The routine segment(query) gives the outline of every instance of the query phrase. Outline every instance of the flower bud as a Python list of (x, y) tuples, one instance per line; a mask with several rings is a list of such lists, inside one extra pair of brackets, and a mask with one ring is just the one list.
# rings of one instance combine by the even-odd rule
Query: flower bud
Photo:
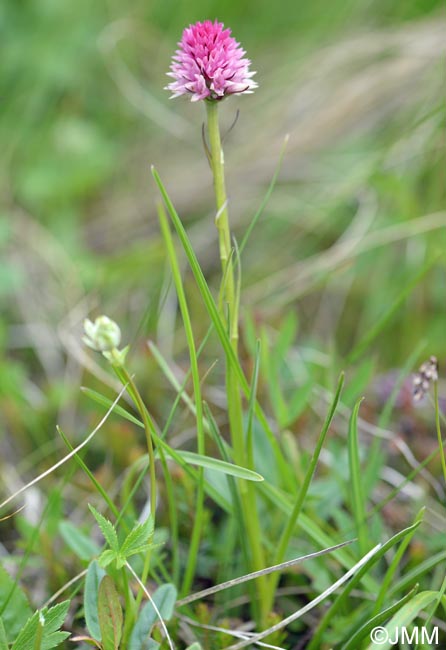
[(94, 324), (90, 319), (85, 319), (84, 326), (85, 335), (82, 339), (87, 346), (98, 352), (105, 352), (114, 350), (119, 346), (121, 339), (121, 332), (119, 326), (113, 321), (106, 316), (103, 315), (95, 319)]

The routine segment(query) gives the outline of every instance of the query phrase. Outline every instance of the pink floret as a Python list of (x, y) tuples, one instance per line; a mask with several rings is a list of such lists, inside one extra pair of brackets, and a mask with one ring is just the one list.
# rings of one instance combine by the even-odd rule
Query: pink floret
[(165, 87), (172, 92), (172, 98), (185, 94), (191, 94), (191, 101), (205, 100), (222, 100), (226, 95), (235, 94), (250, 93), (258, 86), (252, 79), (255, 72), (249, 71), (250, 60), (244, 58), (245, 52), (231, 35), (231, 29), (225, 29), (222, 23), (207, 20), (191, 25), (184, 30), (178, 49), (173, 57), (169, 75), (175, 80)]

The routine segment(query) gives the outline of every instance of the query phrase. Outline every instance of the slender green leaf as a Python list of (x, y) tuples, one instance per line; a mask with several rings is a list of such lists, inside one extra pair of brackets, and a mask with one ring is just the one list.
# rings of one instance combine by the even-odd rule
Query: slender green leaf
[(82, 560), (88, 561), (99, 554), (101, 549), (92, 539), (82, 532), (79, 528), (68, 521), (64, 521), (59, 524), (59, 530), (62, 537), (69, 548)]
[(356, 631), (342, 647), (341, 650), (356, 650), (361, 647), (361, 641), (366, 638), (369, 633), (375, 628), (380, 626), (414, 597), (418, 589), (418, 584), (412, 590), (401, 599), (383, 611), (371, 618), (364, 624), (359, 627)]
[(342, 592), (337, 597), (334, 602), (322, 618), (308, 646), (308, 650), (319, 650), (323, 637), (323, 633), (333, 618), (343, 606), (348, 598), (350, 593), (361, 580), (366, 575), (370, 572), (371, 567), (375, 565), (377, 561), (383, 557), (392, 547), (418, 528), (420, 521), (401, 531), (392, 537), (384, 544), (381, 547), (376, 554), (365, 563), (364, 565), (355, 575), (344, 588)]
[(359, 452), (359, 447), (357, 423), (359, 409), (363, 398), (360, 398), (355, 405), (350, 418), (348, 441), (348, 448), (352, 505), (359, 545), (361, 555), (365, 554), (369, 546), (368, 534), (366, 523), (366, 517), (365, 498), (362, 481), (362, 473)]
[(105, 571), (101, 568), (95, 559), (88, 567), (85, 583), (84, 600), (84, 612), (87, 628), (91, 636), (98, 641), (100, 641), (101, 637), (98, 614), (98, 598), (99, 586), (105, 575)]
[[(196, 432), (197, 450), (200, 455), (205, 455), (205, 431), (203, 417), (203, 410), (200, 378), (197, 353), (191, 319), (182, 279), (178, 257), (175, 248), (169, 223), (163, 203), (159, 202), (158, 211), (160, 225), (168, 255), (169, 260), (183, 322), (189, 353), (194, 395), (196, 418)], [(199, 470), (194, 521), (189, 547), (189, 553), (183, 578), (183, 591), (189, 591), (194, 577), (200, 541), (202, 534), (204, 520), (203, 516), (204, 508), (204, 478), (203, 471)]]
[(149, 635), (154, 624), (159, 620), (159, 614), (164, 621), (168, 621), (172, 616), (174, 609), (177, 596), (176, 588), (171, 584), (165, 584), (158, 588), (153, 595), (152, 599), (159, 613), (158, 615), (151, 601), (147, 602), (142, 608), (131, 634), (129, 644), (129, 650), (149, 650)]
[(239, 255), (241, 255), (255, 226), (263, 212), (270, 198), (276, 184), (288, 143), (289, 139), (289, 135), (286, 135), (280, 153), (277, 165), (271, 181), (266, 193), (259, 207), (251, 221), (246, 231), (239, 248)]
[[(303, 483), (298, 492), (296, 500), (290, 515), (288, 516), (287, 521), (279, 541), (276, 553), (274, 557), (274, 565), (283, 561), (292, 533), (298, 520), (314, 474), (324, 442), (337, 408), (344, 383), (344, 373), (341, 373), (338, 382), (336, 391), (332, 403), (318, 439), (304, 479)], [(277, 585), (278, 575), (273, 575), (270, 581), (271, 597)]]
[[(94, 401), (105, 406), (106, 406), (108, 409), (113, 402), (98, 392), (86, 387), (82, 387), (81, 389), (84, 394)], [(140, 428), (144, 428), (144, 425), (142, 421), (130, 413), (125, 409), (119, 405), (115, 405), (112, 411), (125, 419), (140, 427)]]
[[(299, 518), (299, 524), (301, 528), (309, 538), (315, 542), (319, 548), (324, 548), (335, 545), (336, 539), (323, 530), (319, 524), (310, 516), (301, 511)], [(262, 493), (264, 497), (278, 509), (288, 515), (292, 514), (293, 504), (290, 502), (289, 495), (266, 481), (259, 485), (259, 489)], [(354, 558), (350, 551), (342, 548), (333, 552), (333, 556), (345, 569), (349, 569), (354, 563)], [(379, 587), (378, 583), (371, 575), (364, 575), (362, 578), (363, 585), (372, 593), (376, 593)]]
[(439, 564), (446, 561), (446, 549), (436, 554), (422, 562), (409, 571), (401, 578), (392, 585), (389, 590), (389, 598), (405, 590), (420, 580), (421, 577), (426, 574), (431, 574), (434, 568)]
[[(250, 388), (246, 378), (233, 350), (224, 324), (221, 319), (217, 306), (211, 293), (196, 256), (183, 225), (156, 170), (152, 166), (152, 174), (159, 189), (184, 249), (204, 303), (214, 325), (217, 334), (224, 349), (228, 362), (234, 370), (244, 394), (249, 398)], [(276, 462), (283, 478), (290, 477), (290, 469), (286, 463), (279, 445), (264, 413), (256, 400), (256, 415), (267, 435), (275, 456)]]
[(438, 591), (425, 591), (416, 595), (396, 613), (385, 627), (388, 638), (384, 643), (376, 642), (372, 642), (367, 646), (367, 650), (389, 650), (393, 644), (391, 642), (397, 634), (397, 631), (408, 627), (418, 616), (418, 615), (436, 599), (438, 595)]
[(443, 579), (442, 585), (437, 593), (437, 598), (430, 610), (426, 619), (425, 620), (425, 627), (428, 627), (436, 612), (441, 602), (443, 605), (443, 609), (446, 613), (446, 600), (445, 596), (446, 588), (446, 575)]
[[(415, 532), (415, 529), (403, 539), (388, 568), (382, 580), (381, 586), (376, 598), (375, 606), (373, 611), (376, 615), (382, 607), (388, 594), (391, 583), (395, 574), (410, 543)], [(425, 506), (417, 514), (414, 523), (421, 523), (425, 512)]]
[[(186, 461), (181, 456), (179, 451), (172, 448), (164, 441), (162, 437), (157, 435), (152, 432), (152, 436), (154, 439), (156, 446), (159, 447), (177, 463), (181, 466), (184, 470), (194, 481), (198, 481), (198, 475), (197, 471), (192, 469)], [(221, 493), (206, 481), (205, 482), (205, 489), (209, 496), (225, 511), (229, 514), (232, 514), (232, 509), (231, 505), (224, 497)], [(113, 402), (104, 397), (99, 403), (110, 406), (114, 403)], [(98, 401), (94, 395), (89, 395), (94, 401)]]
[[(79, 453), (75, 453), (74, 458), (78, 464), (93, 484), (98, 492), (118, 520), (119, 512), (114, 503), (106, 491), (99, 482), (93, 473), (82, 459)], [(56, 426), (56, 428), (70, 452), (74, 450), (74, 449), (68, 438), (59, 426)]]
[(253, 425), (258, 382), (260, 363), (260, 357), (261, 351), (260, 344), (260, 340), (257, 340), (256, 344), (254, 365), (251, 382), (250, 393), (248, 408), (247, 429), (245, 439), (246, 437), (246, 444), (248, 464), (251, 470), (254, 466), (253, 431)]
[(118, 537), (115, 529), (112, 523), (102, 515), (90, 504), (87, 505), (95, 518), (102, 533), (107, 543), (113, 551), (118, 552), (119, 548)]
[(98, 602), (98, 614), (103, 650), (119, 650), (119, 646), (122, 632), (123, 616), (120, 600), (112, 579), (107, 574), (102, 580), (99, 587)]
[[(247, 480), (260, 482), (264, 480), (262, 476), (256, 472), (222, 460), (200, 455), (195, 453), (182, 450), (176, 450), (177, 454), (187, 463), (205, 468), (213, 471), (217, 471), (238, 478)], [(170, 455), (170, 451), (166, 451), (166, 455)]]

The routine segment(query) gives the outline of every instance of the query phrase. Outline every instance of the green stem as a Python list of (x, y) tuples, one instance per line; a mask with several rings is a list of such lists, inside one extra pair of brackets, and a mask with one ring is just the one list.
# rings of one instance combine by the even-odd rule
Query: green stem
[(435, 413), (435, 418), (437, 435), (440, 452), (440, 456), (441, 460), (443, 475), (446, 484), (446, 462), (445, 455), (442, 438), (440, 420), (440, 414), (438, 392), (438, 381), (434, 381), (434, 391)]
[[(197, 434), (197, 450), (200, 455), (205, 455), (205, 436), (203, 418), (203, 406), (197, 353), (195, 344), (190, 316), (177, 257), (165, 211), (163, 205), (159, 203), (158, 212), (160, 224), (168, 254), (181, 312), (189, 351), (195, 403)], [(181, 592), (184, 596), (189, 592), (194, 576), (203, 526), (204, 500), (204, 480), (203, 469), (199, 468), (197, 497), (188, 559)]]
[(211, 166), (213, 175), (217, 212), (215, 221), (219, 236), (220, 257), (224, 282), (224, 289), (223, 294), (228, 306), (231, 325), (230, 330), (230, 339), (235, 350), (238, 345), (238, 305), (236, 300), (233, 265), (231, 250), (231, 238), (228, 213), (224, 171), (224, 156), (221, 141), (218, 117), (218, 103), (214, 101), (207, 101), (206, 105), (207, 111), (207, 124), (211, 157)]
[[(156, 498), (157, 492), (155, 466), (155, 458), (152, 437), (153, 432), (156, 435), (155, 427), (153, 423), (136, 385), (132, 377), (124, 366), (119, 366), (113, 365), (115, 372), (123, 384), (127, 384), (127, 391), (134, 402), (143, 421), (149, 460), (150, 482), (150, 511), (155, 528)], [(151, 548), (149, 548), (146, 554), (141, 580), (144, 585), (146, 583), (150, 568)], [(136, 611), (139, 608), (143, 594), (142, 590), (139, 590), (136, 602)], [(153, 538), (153, 534), (148, 541), (150, 545)]]
[(126, 567), (124, 567), (121, 573), (123, 582), (123, 586), (125, 606), (125, 618), (120, 647), (124, 650), (127, 646), (128, 638), (135, 622), (136, 616), (136, 611), (135, 602), (129, 585)]
[[(231, 347), (236, 359), (238, 359), (238, 297), (235, 285), (228, 211), (224, 172), (224, 157), (222, 148), (218, 118), (218, 102), (206, 101), (207, 127), (210, 150), (210, 160), (213, 176), (217, 212), (216, 225), (219, 235), (219, 243), (223, 282), (221, 293), (226, 304), (228, 315), (222, 312), (222, 319), (227, 322)], [(227, 354), (226, 367), (226, 385), (230, 431), (235, 463), (246, 466), (247, 456), (244, 440), (243, 409), (239, 383), (233, 360)], [(239, 483), (239, 487), (245, 530), (248, 539), (251, 556), (252, 570), (260, 570), (266, 567), (261, 540), (261, 531), (254, 487), (247, 482)], [(267, 603), (268, 599), (267, 584), (264, 576), (258, 579), (259, 606), (258, 619), (261, 626), (265, 626), (268, 613)]]

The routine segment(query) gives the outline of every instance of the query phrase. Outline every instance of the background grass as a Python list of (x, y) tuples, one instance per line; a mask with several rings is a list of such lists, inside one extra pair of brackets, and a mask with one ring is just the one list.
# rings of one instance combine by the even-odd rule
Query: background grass
[[(365, 396), (358, 421), (360, 462), (367, 458), (364, 488), (370, 510), (436, 447), (434, 419), (430, 403), (414, 410), (406, 377), (430, 353), (446, 359), (445, 319), (446, 209), (445, 199), (444, 8), (440, 0), (347, 0), (272, 3), (264, 1), (174, 2), (30, 0), (4, 3), (0, 9), (2, 48), (0, 156), (0, 348), (1, 472), (5, 496), (59, 457), (65, 445), (55, 432), (58, 423), (71, 439), (81, 438), (104, 413), (78, 389), (84, 383), (113, 397), (115, 385), (103, 366), (80, 346), (81, 323), (87, 313), (106, 313), (119, 322), (131, 346), (131, 365), (150, 411), (164, 424), (176, 392), (146, 345), (152, 339), (181, 383), (190, 364), (156, 212), (157, 191), (149, 172), (155, 163), (184, 223), (212, 290), (218, 288), (219, 258), (213, 219), (212, 180), (201, 145), (202, 107), (168, 99), (165, 73), (182, 28), (194, 20), (217, 17), (229, 25), (252, 59), (260, 89), (251, 97), (235, 98), (221, 106), (224, 131), (240, 109), (238, 122), (225, 138), (231, 220), (235, 236), (240, 243), (274, 173), (285, 136), (290, 136), (278, 182), (242, 256), (242, 361), (248, 378), (253, 370), (257, 337), (261, 340), (258, 398), (281, 432), (298, 483), (302, 481), (341, 369), (346, 371), (346, 388), (309, 494), (306, 513), (335, 542), (356, 534), (348, 482), (347, 432), (350, 412), (359, 396)], [(73, 477), (61, 498), (56, 477), (26, 497), (22, 515), (0, 523), (2, 551), (11, 570), (20, 562), (24, 546), (30, 552), (24, 578), (36, 607), (71, 576), (77, 561), (53, 562), (54, 554), (66, 548), (57, 528), (61, 518), (81, 522), (85, 514), (79, 503), (90, 498), (91, 484), (73, 467)], [(428, 505), (425, 521), (406, 552), (406, 569), (414, 568), (444, 547), (445, 520), (439, 462), (435, 461), (371, 522), (377, 538), (412, 524), (421, 505)], [(121, 490), (124, 469), (141, 454), (143, 441), (133, 425), (114, 416), (88, 451), (89, 466), (112, 494)], [(199, 576), (218, 581), (237, 571), (237, 561), (229, 567), (220, 537), (230, 546), (234, 530), (209, 508), (208, 532), (199, 562)], [(200, 376), (209, 371), (202, 391), (225, 435), (223, 364), (214, 333), (200, 356)], [(292, 608), (285, 589), (319, 592), (332, 583), (333, 566), (315, 559), (306, 572), (283, 582), (282, 611)], [(180, 257), (196, 343), (202, 343), (208, 327), (204, 307), (184, 258)], [(180, 469), (173, 468), (173, 479), (182, 491), (181, 553), (185, 558), (195, 491)], [(172, 446), (194, 447), (194, 418), (182, 406), (172, 420), (169, 436)], [(254, 424), (256, 469), (275, 485), (281, 484), (277, 468), (270, 460), (268, 444)], [(292, 540), (289, 556), (312, 551), (308, 529)], [(425, 588), (440, 588), (442, 570), (430, 570)], [(268, 512), (269, 529), (281, 528), (284, 511)], [(35, 539), (31, 531), (46, 507), (46, 521)], [(344, 622), (339, 616), (332, 639), (342, 634)], [(221, 611), (229, 612), (229, 596), (222, 596)]]

